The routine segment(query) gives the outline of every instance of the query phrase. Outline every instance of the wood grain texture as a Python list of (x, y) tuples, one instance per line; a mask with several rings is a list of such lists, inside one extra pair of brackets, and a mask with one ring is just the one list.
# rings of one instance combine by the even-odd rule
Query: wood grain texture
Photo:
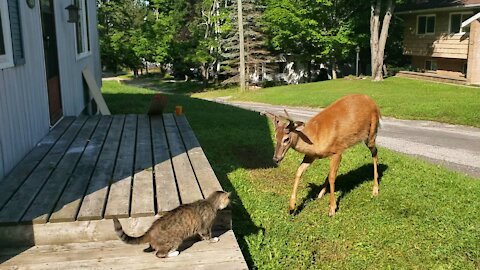
[[(115, 116), (112, 123), (111, 117), (102, 117), (102, 118), (86, 148), (62, 195), (58, 201), (54, 210), (48, 221), (53, 222), (73, 221), (75, 220), (85, 193), (90, 181), (91, 176), (93, 172), (106, 138), (108, 131), (110, 135), (115, 130), (117, 125), (120, 125), (120, 130), (123, 124), (123, 120), (122, 116)], [(114, 142), (107, 139), (110, 143)], [(107, 147), (111, 147), (109, 144)]]
[(185, 116), (176, 116), (176, 121), (185, 145), (191, 163), (204, 197), (207, 197), (215, 191), (223, 190), (215, 174), (198, 141)]
[(97, 163), (91, 178), (84, 198), (81, 205), (77, 218), (79, 220), (97, 220), (103, 217), (104, 206), (107, 199), (107, 194), (112, 177), (114, 167), (123, 127), (124, 126), (125, 116), (115, 116), (112, 123)]
[(154, 166), (156, 190), (157, 208), (159, 213), (171, 210), (179, 206), (180, 204), (179, 196), (174, 176), (170, 153), (164, 127), (162, 116), (151, 116), (152, 144), (154, 160)]
[(44, 157), (72, 123), (75, 118), (71, 117), (63, 119), (58, 125), (39, 142), (36, 146), (12, 171), (1, 183), (2, 187), (2, 196), (0, 196), (0, 209), (23, 183)]
[(152, 164), (153, 164), (152, 157), (152, 149), (150, 127), (150, 121), (148, 115), (139, 115), (138, 120), (136, 144), (136, 149), (134, 173), (132, 186), (131, 217), (146, 216), (150, 216), (155, 214), (153, 173)]
[(203, 198), (201, 191), (189, 160), (188, 156), (173, 115), (169, 114), (164, 114), (164, 121), (167, 137), (172, 158), (172, 162), (179, 191), (181, 203), (184, 204), (190, 203)]
[(88, 142), (101, 117), (97, 116), (88, 119), (75, 139), (70, 146), (61, 160), (58, 164), (37, 196), (30, 207), (22, 218), (22, 222), (46, 223), (50, 214), (68, 181), (72, 174), (77, 163), (84, 151)]
[(107, 218), (111, 218), (115, 216), (120, 217), (128, 217), (129, 215), (130, 196), (131, 188), (131, 183), (133, 172), (135, 149), (135, 143), (137, 123), (137, 115), (127, 115), (126, 117), (122, 135), (115, 166), (112, 180), (106, 206), (104, 217)]
[(165, 259), (159, 259), (151, 253), (144, 253), (141, 246), (127, 245), (118, 240), (111, 241), (60, 245), (32, 247), (17, 256), (13, 256), (20, 251), (13, 249), (5, 249), (0, 251), (0, 259), (6, 260), (0, 267), (5, 270), (13, 267), (19, 269), (130, 269), (221, 269), (248, 269), (233, 232), (228, 231), (219, 236), (220, 241), (216, 243), (209, 243), (205, 241), (196, 242), (185, 250), (181, 252), (179, 256)]
[(87, 117), (78, 117), (75, 121), (62, 136), (53, 147), (48, 154), (40, 163), (15, 194), (10, 199), (0, 212), (0, 223), (15, 223), (19, 221), (38, 193), (59, 162), (87, 119)]

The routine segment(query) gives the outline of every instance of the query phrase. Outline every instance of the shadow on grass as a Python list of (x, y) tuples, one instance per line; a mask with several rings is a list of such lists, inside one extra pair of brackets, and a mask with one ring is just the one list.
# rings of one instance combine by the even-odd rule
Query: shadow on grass
[[(235, 186), (242, 183), (231, 183), (235, 180), (228, 178), (230, 173), (240, 169), (271, 168), (275, 166), (271, 158), (273, 147), (268, 120), (264, 117), (260, 117), (258, 113), (217, 103), (191, 98), (185, 95), (169, 95), (169, 101), (165, 113), (173, 112), (176, 105), (181, 105), (189, 122), (222, 186), (227, 191), (232, 192), (232, 216), (233, 228), (241, 249), (250, 268), (255, 268), (246, 240), (246, 236), (257, 233), (264, 229), (255, 225), (237, 192)], [(112, 94), (107, 93), (103, 94), (113, 114), (145, 113), (154, 94), (126, 94), (122, 93)]]
[(133, 86), (141, 87), (156, 91), (160, 91), (164, 93), (176, 94), (181, 95), (189, 95), (195, 93), (203, 92), (205, 88), (202, 82), (198, 81), (189, 81), (170, 79), (165, 79), (158, 76), (152, 76), (152, 77), (132, 79), (133, 80), (125, 80), (121, 81), (123, 84)]
[[(335, 183), (335, 190), (341, 192), (336, 201), (337, 205), (337, 212), (340, 208), (340, 203), (343, 198), (350, 192), (356, 188), (363, 183), (369, 181), (373, 182), (373, 164), (366, 164), (356, 169), (348, 172), (348, 173), (337, 176)], [(314, 183), (308, 183), (309, 192), (302, 202), (297, 208), (294, 215), (298, 215), (305, 207), (308, 202), (312, 200), (316, 199), (323, 186), (324, 185), (318, 185)], [(378, 179), (381, 190), (381, 179), (384, 173), (388, 168), (388, 166), (384, 164), (378, 164)], [(327, 193), (323, 197), (327, 196), (329, 193), (329, 185), (327, 185)]]

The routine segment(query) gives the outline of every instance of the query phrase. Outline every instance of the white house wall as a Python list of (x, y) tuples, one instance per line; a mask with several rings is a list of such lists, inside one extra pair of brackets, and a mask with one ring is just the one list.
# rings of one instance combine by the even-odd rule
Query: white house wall
[[(50, 129), (48, 100), (43, 45), (39, 0), (32, 10), (26, 5), (26, 1), (20, 0), (19, 5), (21, 19), (25, 64), (5, 69), (0, 69), (0, 180), (13, 169), (16, 164), (46, 135)], [(72, 0), (55, 0), (56, 32), (57, 36), (59, 58), (60, 84), (62, 99), (63, 115), (68, 116), (78, 116), (85, 107), (85, 102), (82, 78), (82, 70), (88, 66), (96, 77), (98, 85), (101, 85), (101, 69), (99, 51), (95, 0), (88, 0), (91, 55), (77, 60), (76, 55), (74, 24), (67, 22), (68, 13), (64, 8), (71, 4)]]
[(83, 87), (82, 70), (88, 68), (96, 75), (97, 83), (100, 87), (101, 83), (101, 70), (98, 39), (96, 8), (96, 0), (88, 0), (88, 6), (90, 38), (91, 53), (87, 56), (78, 60), (76, 54), (75, 24), (67, 22), (68, 18), (68, 13), (65, 8), (73, 2), (70, 0), (64, 0), (60, 1), (56, 0), (55, 2), (56, 26), (59, 58), (60, 84), (62, 98), (63, 110), (64, 115), (69, 116), (76, 116), (80, 114), (85, 107), (85, 100)]
[(44, 56), (42, 40), (43, 40), (42, 33), (39, 7), (38, 3), (33, 10), (26, 6), (26, 1), (19, 1), (19, 6), (21, 19), (25, 64), (10, 68), (0, 69), (0, 163), (0, 179), (16, 165), (49, 130), (49, 120), (48, 101), (44, 68)]

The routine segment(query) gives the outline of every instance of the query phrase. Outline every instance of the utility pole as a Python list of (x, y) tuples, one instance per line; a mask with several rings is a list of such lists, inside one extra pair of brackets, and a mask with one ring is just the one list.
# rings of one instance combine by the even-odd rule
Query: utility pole
[(240, 73), (240, 91), (245, 91), (245, 61), (244, 42), (243, 21), (242, 7), (242, 3), (241, 0), (237, 0), (238, 18), (239, 41), (240, 59), (240, 65), (239, 69)]

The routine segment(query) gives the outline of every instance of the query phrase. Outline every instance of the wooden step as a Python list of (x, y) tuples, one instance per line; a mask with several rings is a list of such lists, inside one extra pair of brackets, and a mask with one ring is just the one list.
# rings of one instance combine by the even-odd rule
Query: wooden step
[(42, 245), (29, 248), (8, 248), (0, 249), (0, 269), (117, 269), (126, 269), (130, 270), (143, 269), (225, 269), (233, 270), (240, 269), (248, 269), (234, 235), (233, 231), (229, 230), (219, 236), (220, 241), (216, 243), (210, 243), (206, 241), (192, 242), (186, 242), (180, 249), (180, 256), (163, 259), (159, 259), (152, 253), (146, 253), (142, 251), (148, 245), (128, 245), (118, 240), (99, 242), (75, 243), (60, 245)]
[[(55, 223), (51, 222), (43, 224), (27, 224), (5, 225), (0, 226), (0, 248), (5, 247), (17, 247), (39, 245), (50, 245), (80, 242), (88, 242), (114, 240), (118, 239), (113, 228), (113, 222), (110, 218), (100, 220), (78, 221)], [(127, 218), (120, 219), (124, 227), (126, 232), (136, 235), (141, 234), (147, 230), (153, 222), (158, 216)], [(214, 230), (231, 230), (231, 209), (223, 209), (218, 215), (214, 225)]]

